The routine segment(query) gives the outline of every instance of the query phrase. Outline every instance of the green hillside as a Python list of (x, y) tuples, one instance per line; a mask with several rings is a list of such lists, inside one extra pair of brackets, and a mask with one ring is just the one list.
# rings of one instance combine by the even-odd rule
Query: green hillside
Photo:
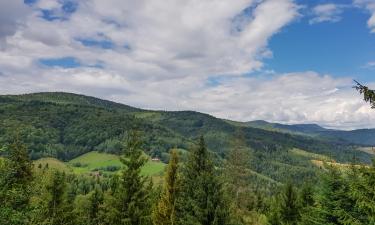
[[(63, 161), (69, 161), (86, 153), (94, 151), (117, 155), (122, 152), (127, 132), (133, 129), (141, 131), (144, 143), (143, 149), (148, 156), (161, 158), (166, 163), (169, 157), (168, 153), (171, 148), (177, 148), (187, 150), (191, 149), (200, 134), (205, 137), (209, 150), (214, 153), (217, 161), (222, 160), (233, 146), (233, 140), (237, 139), (240, 132), (252, 156), (251, 169), (255, 172), (279, 182), (285, 181), (290, 176), (298, 177), (313, 176), (317, 171), (306, 158), (289, 151), (294, 148), (303, 149), (308, 152), (329, 156), (338, 162), (350, 162), (354, 156), (363, 162), (370, 162), (370, 154), (357, 150), (357, 146), (352, 146), (345, 142), (318, 139), (313, 137), (246, 126), (238, 122), (230, 122), (202, 113), (190, 111), (180, 111), (172, 112), (143, 110), (121, 104), (86, 96), (67, 93), (37, 93), (24, 95), (6, 95), (0, 96), (0, 146), (5, 146), (13, 140), (16, 133), (28, 147), (31, 156), (34, 160), (46, 157), (53, 157)], [(104, 162), (98, 164), (92, 163), (87, 167), (73, 168), (77, 171), (93, 170), (97, 167), (118, 166), (114, 161)], [(156, 167), (160, 165), (149, 165)]]
[[(111, 154), (97, 152), (93, 151), (82, 155), (69, 161), (68, 163), (75, 173), (88, 173), (96, 171), (109, 172), (109, 173), (116, 172), (124, 165), (120, 161), (119, 156)], [(154, 162), (149, 160), (143, 168), (141, 173), (149, 176), (160, 175), (164, 172), (165, 164), (161, 162)]]

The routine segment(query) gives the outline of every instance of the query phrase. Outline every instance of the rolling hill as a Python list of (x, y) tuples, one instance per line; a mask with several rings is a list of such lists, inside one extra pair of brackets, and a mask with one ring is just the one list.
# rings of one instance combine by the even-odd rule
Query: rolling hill
[(288, 125), (276, 123), (270, 123), (266, 121), (259, 120), (242, 123), (246, 126), (263, 129), (296, 134), (303, 135), (307, 135), (324, 139), (340, 141), (347, 142), (353, 144), (361, 145), (366, 146), (375, 146), (375, 129), (362, 129), (346, 131), (342, 130), (327, 129), (320, 126), (316, 124), (302, 124)]
[(167, 163), (169, 150), (174, 147), (185, 150), (191, 149), (199, 136), (204, 135), (208, 148), (214, 153), (218, 163), (223, 159), (230, 149), (234, 147), (233, 140), (242, 139), (252, 155), (251, 169), (256, 172), (278, 182), (286, 179), (291, 176), (312, 176), (317, 172), (315, 167), (307, 158), (289, 151), (294, 148), (301, 149), (309, 153), (324, 155), (333, 159), (338, 162), (349, 162), (354, 157), (363, 162), (370, 162), (371, 156), (366, 152), (358, 151), (357, 147), (346, 140), (318, 135), (314, 133), (325, 129), (312, 125), (296, 125), (288, 130), (284, 126), (280, 127), (264, 122), (256, 126), (252, 123), (244, 123), (229, 121), (214, 117), (207, 114), (191, 111), (177, 111), (173, 112), (144, 110), (121, 104), (92, 97), (68, 93), (55, 92), (51, 93), (40, 93), (20, 95), (0, 95), (0, 146), (5, 146), (12, 141), (16, 133), (27, 145), (32, 158), (54, 157), (63, 161), (68, 161), (89, 152), (95, 151), (112, 154), (120, 154), (123, 149), (123, 143), (128, 131), (135, 129), (142, 131), (145, 153), (154, 157), (158, 157)]

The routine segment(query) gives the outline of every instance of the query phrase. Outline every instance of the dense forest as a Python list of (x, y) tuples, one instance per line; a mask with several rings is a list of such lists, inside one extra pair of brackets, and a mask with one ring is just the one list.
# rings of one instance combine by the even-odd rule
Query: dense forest
[[(375, 169), (370, 152), (360, 151), (364, 146), (341, 137), (327, 137), (255, 127), (248, 124), (222, 120), (205, 114), (190, 111), (180, 112), (149, 111), (86, 96), (63, 93), (40, 93), (27, 95), (0, 96), (0, 224), (49, 224), (53, 225), (72, 224), (92, 225), (185, 224), (191, 225), (300, 224), (375, 224)], [(90, 169), (76, 159), (91, 152), (97, 152), (99, 158), (105, 156), (119, 159), (116, 165)], [(166, 165), (161, 174), (147, 174), (144, 170), (151, 158), (160, 161), (160, 165)], [(51, 157), (66, 168), (60, 169), (48, 161)], [(359, 85), (359, 90), (366, 96), (372, 94)]]
[(248, 165), (250, 154), (239, 140), (221, 167), (215, 166), (213, 154), (208, 151), (203, 137), (200, 138), (185, 160), (181, 162), (176, 150), (172, 150), (162, 185), (154, 185), (151, 179), (141, 175), (141, 169), (147, 161), (143, 154), (142, 141), (137, 132), (129, 132), (121, 160), (124, 166), (119, 173), (105, 178), (97, 174), (89, 176), (79, 176), (51, 169), (47, 165), (35, 167), (28, 155), (26, 147), (16, 136), (13, 143), (6, 147), (6, 158), (1, 161), (0, 186), (0, 224), (9, 224), (106, 224), (110, 225), (123, 224), (135, 225), (140, 224), (231, 224), (235, 225), (246, 224), (375, 224), (375, 201), (374, 197), (375, 167), (367, 165), (363, 166), (353, 165), (344, 169), (326, 164), (317, 184), (305, 180), (305, 184), (297, 186), (291, 180), (284, 184), (272, 188), (276, 191), (271, 194), (260, 186), (254, 185)]

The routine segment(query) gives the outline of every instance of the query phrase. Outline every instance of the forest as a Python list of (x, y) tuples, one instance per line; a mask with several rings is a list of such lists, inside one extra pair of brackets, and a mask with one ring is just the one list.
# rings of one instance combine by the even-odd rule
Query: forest
[(142, 148), (142, 141), (137, 131), (129, 132), (121, 160), (124, 166), (120, 172), (110, 177), (103, 177), (96, 174), (83, 177), (48, 168), (48, 165), (35, 167), (28, 155), (27, 148), (17, 137), (7, 148), (8, 155), (1, 161), (0, 192), (0, 224), (76, 224), (89, 225), (106, 224), (111, 225), (129, 224), (133, 225), (144, 224), (252, 224), (375, 224), (375, 203), (374, 194), (375, 170), (374, 165), (359, 166), (354, 164), (344, 169), (329, 165), (324, 165), (324, 172), (320, 175), (318, 183), (306, 182), (302, 185), (295, 185), (291, 180), (284, 184), (276, 186), (271, 194), (259, 185), (254, 185), (250, 179), (252, 171), (248, 169), (249, 155), (241, 141), (233, 148), (224, 164), (215, 166), (212, 154), (208, 151), (203, 136), (198, 140), (196, 145), (190, 152), (185, 161), (181, 161), (180, 157), (176, 150), (171, 150), (171, 156), (161, 185), (155, 185), (149, 177), (141, 175), (141, 169), (146, 163)]
[[(375, 224), (375, 162), (371, 162), (371, 153), (357, 150), (364, 147), (341, 139), (327, 139), (237, 125), (195, 112), (168, 112), (146, 111), (89, 97), (58, 93), (45, 93), (26, 96), (1, 96), (0, 163), (0, 224), (9, 225), (33, 224), (60, 225), (66, 224), (89, 225), (179, 225), (224, 225), (269, 224), (273, 225), (326, 224)], [(91, 167), (75, 158), (94, 151), (97, 158), (108, 156), (117, 163), (99, 167)], [(358, 89), (364, 96), (365, 100), (373, 104), (374, 92), (359, 84)], [(156, 174), (148, 173), (157, 167), (145, 170), (151, 159), (161, 160), (156, 164), (163, 172)], [(57, 168), (52, 162), (59, 162), (65, 169)]]

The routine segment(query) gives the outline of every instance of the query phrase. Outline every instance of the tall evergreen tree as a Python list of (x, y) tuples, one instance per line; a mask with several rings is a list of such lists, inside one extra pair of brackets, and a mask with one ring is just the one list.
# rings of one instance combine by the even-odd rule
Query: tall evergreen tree
[(229, 223), (229, 207), (227, 202), (225, 201), (222, 184), (212, 162), (210, 154), (206, 147), (203, 137), (201, 137), (198, 145), (191, 153), (183, 174), (181, 192), (178, 197), (176, 215), (177, 220), (176, 224), (185, 225), (224, 225)]
[(103, 205), (103, 193), (99, 185), (96, 185), (95, 189), (94, 190), (91, 194), (89, 198), (90, 205), (89, 206), (89, 220), (90, 225), (98, 225), (99, 223), (99, 217), (98, 219), (99, 212), (99, 208), (102, 203)]
[(0, 223), (5, 225), (10, 224), (14, 225), (19, 224), (25, 224), (29, 221), (28, 214), (29, 203), (31, 194), (33, 175), (32, 170), (33, 166), (28, 154), (26, 147), (17, 137), (13, 143), (8, 148), (9, 154), (2, 166), (0, 178)]
[(322, 183), (320, 187), (319, 195), (317, 197), (317, 206), (316, 215), (314, 215), (316, 223), (329, 225), (332, 224), (354, 224), (347, 221), (355, 221), (355, 212), (354, 208), (355, 204), (354, 200), (349, 196), (350, 190), (348, 181), (337, 168), (330, 167), (328, 173), (322, 177)]
[(291, 182), (288, 182), (284, 187), (282, 193), (279, 194), (278, 198), (276, 198), (272, 204), (271, 211), (269, 216), (269, 220), (270, 224), (275, 225), (280, 225), (278, 224), (287, 225), (296, 225), (299, 223), (300, 219), (301, 208), (299, 204), (297, 191)]
[(151, 217), (150, 194), (149, 188), (146, 184), (147, 178), (141, 175), (141, 170), (147, 161), (147, 159), (143, 154), (142, 148), (142, 143), (137, 132), (134, 131), (130, 133), (125, 151), (124, 157), (121, 158), (121, 161), (124, 165), (117, 192), (115, 193), (115, 197), (117, 204), (118, 216), (119, 224), (136, 225), (140, 225), (151, 224)]
[(156, 207), (153, 212), (153, 225), (172, 225), (176, 224), (175, 206), (176, 202), (176, 198), (178, 191), (178, 178), (179, 180), (178, 173), (178, 160), (179, 162), (178, 156), (176, 150), (172, 150), (168, 166), (166, 172), (163, 191), (160, 199)]
[(44, 217), (44, 223), (51, 225), (62, 225), (73, 224), (74, 219), (72, 213), (72, 207), (67, 204), (67, 200), (66, 189), (67, 185), (66, 180), (66, 176), (64, 172), (57, 171), (53, 171), (51, 180), (49, 184), (48, 184), (46, 188), (49, 196), (47, 202), (47, 208)]
[(250, 169), (249, 168), (250, 158), (250, 154), (249, 150), (246, 145), (245, 140), (242, 133), (239, 130), (238, 133), (234, 139), (231, 150), (230, 150), (225, 164), (225, 168), (224, 177), (227, 184), (227, 188), (230, 196), (238, 207), (245, 207), (247, 203), (244, 198), (244, 195), (247, 195), (250, 189), (249, 184)]
[(293, 225), (297, 224), (300, 218), (300, 207), (298, 203), (298, 197), (297, 192), (295, 188), (291, 182), (288, 182), (285, 187), (283, 192), (281, 196), (280, 209), (281, 220), (284, 224)]

